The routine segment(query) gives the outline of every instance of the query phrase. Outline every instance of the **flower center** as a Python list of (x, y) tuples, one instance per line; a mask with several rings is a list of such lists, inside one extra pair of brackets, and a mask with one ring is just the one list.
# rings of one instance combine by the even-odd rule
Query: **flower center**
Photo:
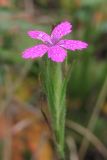
[(45, 44), (49, 47), (55, 46), (58, 42), (58, 40), (54, 38), (52, 38), (50, 42), (46, 42)]

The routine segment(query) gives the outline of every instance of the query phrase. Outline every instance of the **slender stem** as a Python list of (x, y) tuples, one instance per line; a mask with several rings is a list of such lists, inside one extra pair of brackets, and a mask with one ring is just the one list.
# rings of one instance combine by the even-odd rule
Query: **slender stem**
[(63, 77), (62, 64), (60, 63), (55, 63), (48, 60), (47, 61), (47, 66), (46, 82), (46, 86), (48, 101), (50, 114), (51, 116), (53, 130), (54, 132), (57, 151), (62, 159), (63, 160), (64, 160), (64, 145), (65, 129), (65, 125), (66, 109), (65, 102), (66, 92), (67, 84), (70, 78), (72, 70), (73, 70), (74, 62), (70, 65), (69, 69), (65, 78)]
[[(46, 82), (46, 86), (48, 99), (49, 109), (51, 117), (53, 129), (55, 137), (55, 142), (57, 149), (58, 154), (59, 152), (60, 157), (64, 157), (64, 134), (65, 118), (65, 114), (63, 108), (65, 108), (65, 97), (61, 98), (63, 82), (62, 71), (62, 67), (60, 63), (55, 63), (48, 60), (47, 63), (47, 69)], [(62, 122), (61, 120), (62, 118)]]
[[(62, 158), (64, 157), (64, 132), (65, 128), (64, 130), (65, 122), (65, 111), (62, 109), (65, 108), (64, 100), (62, 98), (63, 103), (62, 104), (61, 100), (60, 96), (61, 98), (62, 86), (62, 68), (61, 64), (57, 63), (59, 64), (52, 64), (55, 66), (51, 66), (54, 68), (52, 68), (54, 72), (53, 71), (54, 75), (51, 77), (53, 77), (52, 82), (53, 80), (54, 96), (54, 102), (56, 114), (56, 118), (54, 122), (54, 125), (55, 129), (54, 127), (55, 132), (57, 145), (57, 149)], [(62, 119), (61, 117), (62, 115)], [(65, 97), (64, 98), (65, 100)]]
[(61, 109), (60, 103), (60, 99), (62, 84), (62, 73), (61, 64), (55, 64), (54, 67), (53, 84), (54, 82), (53, 87), (54, 85), (54, 97), (55, 99), (54, 98), (55, 102), (56, 115), (57, 119), (56, 124), (58, 130), (60, 125), (59, 122), (60, 124), (59, 118), (60, 120), (60, 107)]

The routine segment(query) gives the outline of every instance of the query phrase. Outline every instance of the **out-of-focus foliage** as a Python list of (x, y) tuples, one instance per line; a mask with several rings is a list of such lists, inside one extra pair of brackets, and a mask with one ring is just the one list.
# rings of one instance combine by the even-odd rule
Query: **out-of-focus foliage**
[[(73, 31), (68, 38), (73, 39), (82, 39), (83, 41), (87, 41), (89, 45), (88, 49), (81, 52), (75, 52), (68, 51), (69, 56), (68, 61), (70, 63), (75, 59), (77, 59), (77, 64), (76, 64), (72, 74), (68, 85), (67, 96), (67, 101), (68, 113), (67, 118), (74, 120), (84, 126), (86, 126), (92, 113), (99, 93), (101, 89), (107, 74), (107, 10), (106, 8), (107, 4), (106, 0), (61, 0), (57, 1), (51, 0), (20, 0), (13, 0), (8, 6), (6, 5), (0, 8), (0, 102), (2, 105), (2, 100), (7, 101), (6, 94), (9, 94), (8, 91), (17, 81), (22, 76), (21, 72), (27, 62), (21, 58), (21, 54), (24, 49), (32, 46), (41, 42), (34, 40), (30, 39), (26, 34), (28, 30), (35, 29), (43, 30), (50, 34), (52, 28), (52, 24), (60, 23), (58, 22), (66, 19), (72, 22), (73, 26)], [(43, 111), (47, 105), (47, 103), (43, 101), (43, 105), (41, 99), (46, 99), (44, 92), (41, 86), (42, 83), (40, 79), (40, 59), (31, 62), (32, 64), (27, 74), (21, 84), (16, 90), (12, 96), (12, 100), (17, 97), (21, 102), (25, 101), (36, 106), (41, 110), (41, 105), (44, 106)], [(24, 130), (24, 134), (22, 132), (15, 136), (14, 137), (14, 146), (17, 146), (20, 151), (15, 151), (17, 152), (15, 156), (14, 160), (24, 160), (20, 158), (20, 154), (22, 153), (26, 160), (27, 160), (31, 153), (32, 146), (35, 147), (34, 144), (37, 144), (39, 139), (38, 136), (47, 129), (46, 123), (41, 123), (41, 117), (39, 120), (40, 123), (34, 123), (34, 125)], [(107, 131), (106, 127), (107, 123), (106, 119), (107, 115), (107, 103), (106, 101), (100, 112), (95, 129), (95, 133), (107, 147), (107, 140), (106, 140)], [(5, 128), (4, 122), (2, 123), (0, 124), (0, 128), (2, 128), (0, 132), (1, 141), (0, 146), (0, 156), (3, 152), (2, 145), (3, 145), (2, 140), (3, 135), (5, 135), (5, 130), (9, 127)], [(47, 157), (52, 156), (52, 151), (49, 143), (46, 143), (47, 147), (41, 151), (45, 152), (43, 156), (48, 155)], [(21, 111), (17, 122), (24, 120), (26, 116)], [(76, 140), (77, 144), (81, 144), (81, 138), (77, 135), (72, 132)], [(26, 146), (22, 144), (22, 140), (25, 144), (25, 139), (23, 140), (23, 137), (27, 137), (29, 140), (27, 149)], [(12, 102), (17, 109), (18, 106)], [(12, 104), (8, 105), (8, 110)], [(32, 116), (28, 114), (27, 118)], [(29, 12), (29, 10), (33, 10), (33, 12)], [(12, 113), (15, 111), (12, 109)], [(26, 108), (24, 112), (26, 114)], [(12, 121), (16, 121), (17, 118)], [(3, 121), (5, 121), (3, 116)]]
[[(21, 160), (25, 159), (28, 160), (32, 158), (34, 155), (34, 159), (42, 160), (44, 156), (44, 160), (48, 160), (52, 159), (53, 154), (51, 145), (50, 141), (51, 137), (51, 135), (46, 123), (45, 123), (43, 118), (38, 110), (32, 110), (31, 108), (27, 108), (27, 106), (23, 104), (16, 99), (11, 102), (9, 109), (8, 108), (5, 115), (5, 119), (2, 115), (2, 117), (0, 117), (0, 126), (2, 129), (0, 132), (0, 139), (4, 140), (5, 139), (6, 139), (9, 133), (8, 134), (8, 129), (9, 127), (12, 133), (12, 139), (11, 144), (12, 146), (11, 159), (16, 160)], [(17, 131), (17, 125), (19, 126)], [(13, 111), (14, 109), (14, 113)]]

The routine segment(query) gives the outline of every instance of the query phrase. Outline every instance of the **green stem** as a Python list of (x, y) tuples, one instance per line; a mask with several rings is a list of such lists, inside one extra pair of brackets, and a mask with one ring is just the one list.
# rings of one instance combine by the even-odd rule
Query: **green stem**
[(55, 63), (49, 60), (47, 60), (46, 85), (47, 94), (49, 107), (50, 115), (51, 115), (52, 125), (55, 137), (55, 142), (57, 151), (61, 158), (62, 159), (64, 160), (64, 146), (65, 128), (65, 121), (66, 111), (65, 100), (67, 84), (72, 70), (72, 68), (71, 66), (68, 72), (68, 74), (64, 79), (62, 71), (62, 64), (60, 63)]
[(65, 122), (65, 110), (62, 109), (65, 108), (65, 97), (63, 96), (62, 100), (61, 98), (63, 82), (62, 71), (62, 67), (60, 63), (55, 63), (48, 60), (47, 67), (47, 85), (48, 96), (49, 108), (52, 120), (52, 124), (54, 132), (55, 138), (56, 143), (57, 151), (63, 159), (64, 155), (64, 130)]

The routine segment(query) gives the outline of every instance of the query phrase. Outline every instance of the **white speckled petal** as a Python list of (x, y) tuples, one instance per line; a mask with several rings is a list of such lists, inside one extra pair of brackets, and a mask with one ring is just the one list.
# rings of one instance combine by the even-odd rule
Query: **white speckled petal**
[(72, 50), (72, 51), (85, 49), (86, 47), (87, 49), (88, 45), (86, 42), (84, 42), (77, 40), (70, 40), (64, 39), (66, 40), (62, 40), (57, 44), (60, 46), (66, 49)]
[(48, 51), (48, 56), (52, 61), (57, 62), (63, 62), (67, 55), (66, 51), (62, 48), (60, 46), (56, 45), (57, 46), (50, 47)]
[(28, 31), (28, 34), (31, 38), (41, 40), (44, 42), (48, 42), (51, 43), (51, 39), (49, 35), (46, 33), (42, 31), (32, 30), (33, 31)]
[(22, 54), (22, 57), (25, 59), (32, 59), (41, 57), (48, 51), (48, 47), (46, 45), (42, 44), (26, 49)]
[(55, 41), (60, 39), (64, 36), (70, 33), (71, 31), (72, 26), (68, 21), (64, 21), (66, 22), (63, 22), (56, 26), (53, 30), (51, 34), (51, 37), (52, 41)]

